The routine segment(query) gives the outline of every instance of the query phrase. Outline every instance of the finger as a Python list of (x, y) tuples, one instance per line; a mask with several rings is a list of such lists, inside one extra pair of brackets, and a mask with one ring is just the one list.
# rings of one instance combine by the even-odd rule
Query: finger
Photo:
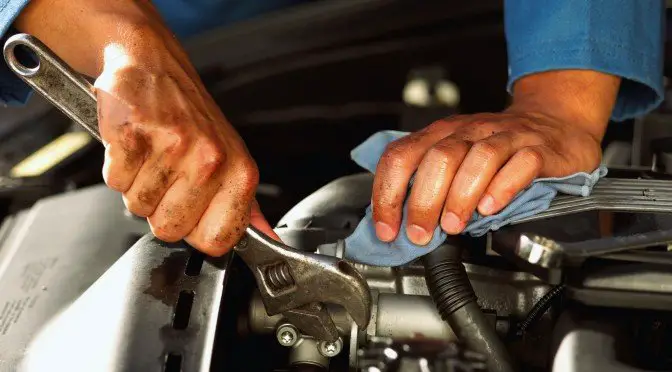
[(510, 203), (519, 192), (528, 186), (534, 179), (538, 177), (544, 163), (543, 156), (543, 152), (534, 147), (528, 147), (520, 150), (507, 162), (495, 176), (492, 180), (480, 201), (478, 205), (479, 212), (483, 215), (491, 215), (497, 213)]
[(418, 168), (413, 186), (408, 201), (408, 215), (406, 233), (410, 241), (419, 245), (426, 245), (432, 238), (433, 232), (437, 225), (453, 178), (472, 144), (458, 138), (448, 137), (437, 143), (427, 152)]
[(403, 202), (406, 197), (409, 182), (412, 176), (426, 152), (436, 142), (452, 133), (453, 127), (441, 131), (435, 125), (434, 129), (429, 127), (425, 130), (411, 134), (389, 144), (378, 163), (374, 178), (372, 197), (372, 207), (377, 237), (382, 241), (388, 242), (394, 240), (399, 231)]
[(107, 94), (100, 93), (98, 103), (98, 119), (101, 136), (105, 145), (105, 159), (103, 169), (103, 179), (109, 187), (122, 193), (127, 191), (131, 186), (135, 177), (139, 171), (148, 150), (147, 142), (145, 138), (130, 121), (130, 110)]
[(251, 207), (258, 179), (258, 173), (255, 166), (249, 165), (238, 165), (234, 168), (228, 169), (224, 175), (222, 185), (216, 193), (196, 226), (185, 238), (188, 243), (205, 253), (212, 256), (221, 256), (230, 250), (241, 238), (250, 222)]
[(220, 179), (223, 172), (224, 153), (214, 144), (201, 142), (191, 148), (181, 163), (187, 166), (181, 169), (181, 175), (164, 194), (149, 220), (152, 231), (157, 238), (169, 242), (177, 241), (183, 238), (194, 229), (217, 191), (219, 190), (222, 184)]
[(456, 234), (462, 231), (471, 217), (483, 193), (498, 170), (515, 152), (514, 139), (510, 134), (504, 132), (487, 138), (474, 144), (464, 159), (457, 172), (450, 187), (441, 219), (442, 229), (449, 234)]
[(195, 227), (208, 206), (214, 195), (219, 188), (220, 184), (216, 182), (212, 182), (208, 185), (196, 185), (185, 177), (182, 177), (175, 181), (162, 198), (152, 215), (148, 219), (152, 233), (158, 238), (166, 242), (176, 242), (188, 235)]
[(282, 241), (267, 221), (260, 209), (258, 202), (255, 199), (252, 204), (250, 220), (250, 224), (255, 227), (268, 236), (277, 241), (282, 242)]
[(164, 152), (155, 155), (142, 165), (131, 186), (123, 195), (123, 199), (127, 209), (137, 216), (144, 217), (148, 217), (152, 215), (163, 197), (179, 176), (175, 169), (175, 159), (171, 161), (170, 157)]

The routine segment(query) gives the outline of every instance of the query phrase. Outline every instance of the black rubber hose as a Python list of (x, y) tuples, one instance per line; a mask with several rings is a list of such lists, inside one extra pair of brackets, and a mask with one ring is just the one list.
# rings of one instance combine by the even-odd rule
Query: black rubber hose
[(425, 275), (429, 292), (443, 320), (447, 321), (457, 336), (469, 349), (487, 356), (488, 372), (514, 372), (513, 364), (508, 351), (496, 333), (494, 325), (488, 321), (477, 303), (477, 298), (461, 261), (462, 250), (457, 241), (448, 241), (424, 257)]

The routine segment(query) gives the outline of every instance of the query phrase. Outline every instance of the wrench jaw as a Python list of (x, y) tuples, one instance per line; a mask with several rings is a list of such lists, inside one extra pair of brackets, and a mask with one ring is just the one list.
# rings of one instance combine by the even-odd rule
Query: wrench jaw
[(339, 337), (338, 330), (324, 305), (320, 303), (311, 303), (295, 309), (285, 311), (283, 314), (287, 320), (296, 326), (303, 333), (322, 341), (335, 342)]
[(334, 341), (338, 338), (338, 332), (326, 308), (325, 304), (335, 304), (343, 307), (361, 329), (367, 326), (371, 316), (372, 299), (368, 284), (365, 279), (353, 265), (335, 257), (299, 251), (272, 240), (250, 226), (246, 235), (234, 249), (243, 259), (254, 275), (259, 288), (262, 300), (269, 315), (283, 314), (296, 326), (309, 335), (321, 340)]

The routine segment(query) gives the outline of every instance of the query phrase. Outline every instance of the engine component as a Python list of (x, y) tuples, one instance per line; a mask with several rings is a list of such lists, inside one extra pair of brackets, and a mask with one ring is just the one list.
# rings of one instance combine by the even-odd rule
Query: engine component
[(278, 327), (276, 333), (276, 337), (279, 343), (283, 346), (290, 347), (295, 345), (299, 339), (299, 333), (297, 329), (291, 324), (283, 324)]
[(566, 286), (562, 284), (553, 288), (540, 299), (534, 306), (523, 321), (517, 324), (515, 332), (515, 337), (523, 337), (528, 328), (541, 318), (546, 313), (556, 300), (560, 299)]
[[(559, 268), (565, 265), (577, 265), (583, 262), (588, 257), (622, 252), (650, 246), (667, 244), (672, 238), (672, 230), (660, 230), (643, 233), (638, 233), (626, 236), (610, 237), (572, 243), (559, 243), (549, 238), (537, 235), (520, 234), (517, 238), (511, 237), (508, 241), (515, 241), (513, 249), (518, 256), (528, 262), (546, 268)], [(499, 233), (500, 243), (508, 235), (514, 235), (507, 233)], [(672, 187), (672, 181), (669, 186)]]
[(476, 301), (476, 296), (461, 261), (462, 250), (456, 241), (447, 241), (441, 246), (424, 257), (427, 285), (431, 295), (443, 320), (447, 321), (458, 337), (462, 341), (471, 349), (488, 356), (487, 362), (490, 371), (495, 372), (513, 371), (513, 365), (508, 352), (492, 326), (486, 319)]
[(553, 348), (555, 354), (549, 370), (560, 372), (614, 371), (619, 372), (667, 371), (672, 370), (672, 360), (669, 353), (669, 341), (672, 335), (669, 325), (671, 320), (669, 312), (635, 311), (610, 308), (599, 308), (580, 306), (571, 306), (560, 315), (553, 332)]
[(464, 348), (461, 344), (454, 342), (419, 340), (410, 340), (402, 342), (395, 341), (390, 338), (377, 337), (372, 339), (366, 347), (357, 351), (360, 363), (359, 370), (363, 372), (487, 372), (486, 358), (482, 355)]
[[(356, 367), (358, 357), (354, 351), (367, 345), (371, 340), (379, 337), (388, 338), (400, 342), (422, 341), (440, 343), (457, 340), (455, 333), (449, 324), (442, 319), (430, 296), (430, 292), (425, 281), (425, 267), (415, 263), (403, 267), (395, 268), (370, 266), (357, 264), (357, 269), (366, 277), (373, 294), (374, 301), (372, 317), (368, 327), (352, 336), (351, 332), (353, 323), (344, 310), (334, 306), (328, 308), (341, 336), (349, 339), (350, 346), (351, 368)], [(487, 326), (502, 338), (506, 337), (511, 327), (518, 319), (523, 319), (551, 287), (529, 274), (485, 267), (468, 263), (463, 265), (479, 299), (480, 306), (487, 310), (485, 315)], [(269, 316), (265, 311), (258, 293), (252, 297), (246, 321), (252, 334), (275, 334), (276, 330), (286, 321), (281, 315)], [(539, 329), (531, 331), (530, 338), (522, 341), (525, 350), (538, 350), (533, 353), (526, 353), (522, 358), (529, 365), (539, 365), (545, 354), (545, 341), (540, 340), (538, 332), (550, 332), (548, 321), (551, 316), (544, 316), (540, 321)], [(320, 253), (337, 255), (342, 252), (336, 243), (320, 246)], [(277, 229), (278, 233), (284, 238), (285, 229)]]
[(315, 370), (326, 371), (329, 365), (329, 356), (325, 356), (320, 342), (311, 337), (301, 337), (291, 349), (289, 359), (289, 365), (295, 370), (300, 370), (312, 367), (314, 367), (310, 369)]
[(666, 180), (611, 178), (604, 178), (595, 184), (592, 194), (586, 197), (564, 196), (559, 196), (554, 199), (547, 210), (532, 216), (518, 220), (513, 224), (517, 225), (528, 222), (542, 220), (554, 217), (596, 210), (618, 211), (632, 213), (640, 212), (651, 213), (669, 213), (672, 209), (672, 200), (669, 199), (672, 181)]

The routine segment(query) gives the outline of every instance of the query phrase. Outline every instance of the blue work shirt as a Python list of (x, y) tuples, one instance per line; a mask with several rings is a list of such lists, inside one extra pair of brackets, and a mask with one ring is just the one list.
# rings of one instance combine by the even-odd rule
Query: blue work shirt
[[(664, 0), (505, 0), (505, 19), (509, 64), (509, 80), (507, 86), (509, 91), (516, 80), (526, 75), (545, 71), (563, 69), (591, 69), (619, 76), (623, 79), (612, 116), (616, 120), (631, 118), (645, 113), (656, 107), (663, 99), (663, 78)], [(172, 30), (180, 37), (192, 36), (212, 28), (232, 23), (297, 3), (303, 0), (153, 0)], [(0, 63), (0, 101), (9, 104), (20, 104), (25, 102), (29, 95), (30, 89), (9, 71), (5, 63)], [(5, 34), (28, 0), (0, 0), (0, 34)]]

